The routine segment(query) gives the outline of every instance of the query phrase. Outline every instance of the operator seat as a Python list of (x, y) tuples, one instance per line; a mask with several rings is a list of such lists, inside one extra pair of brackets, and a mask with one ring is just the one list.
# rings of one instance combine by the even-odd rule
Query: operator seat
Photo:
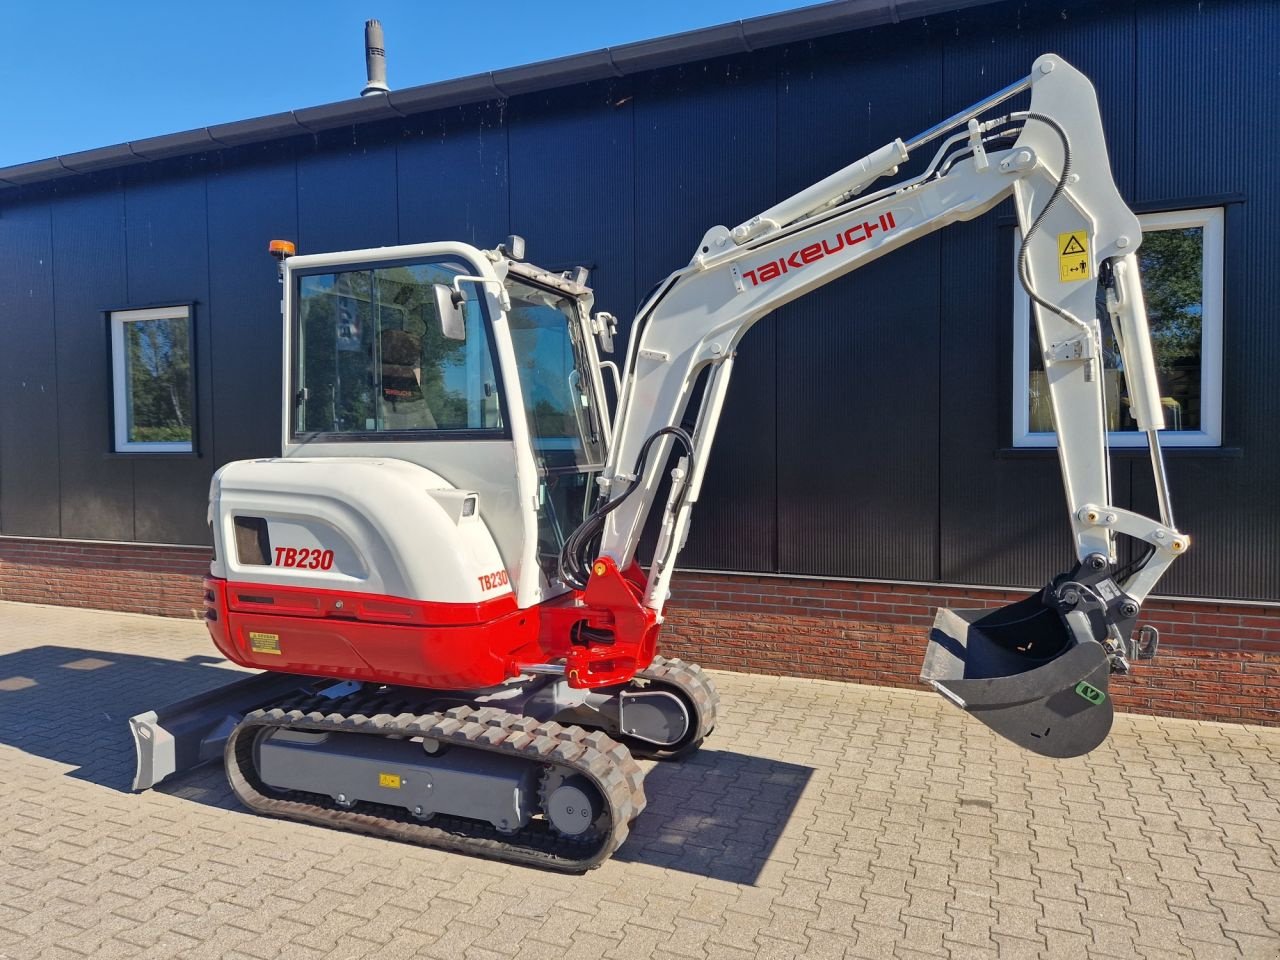
[(381, 384), (384, 429), (437, 429), (437, 423), (422, 390), (422, 337), (407, 331), (390, 329), (382, 331), (380, 336)]

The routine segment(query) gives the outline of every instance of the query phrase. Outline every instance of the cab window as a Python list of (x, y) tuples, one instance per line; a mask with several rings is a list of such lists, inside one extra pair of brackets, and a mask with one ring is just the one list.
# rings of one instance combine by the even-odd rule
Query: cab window
[(587, 516), (597, 493), (594, 482), (603, 463), (605, 452), (599, 401), (594, 392), (591, 364), (577, 302), (568, 296), (509, 278), (506, 285), (511, 301), (508, 322), (535, 457), (539, 468), (539, 561), (548, 579), (557, 576), (559, 554), (567, 537)]
[(451, 284), (454, 277), (467, 271), (462, 263), (433, 262), (399, 264), (306, 274), (298, 277), (295, 374), (295, 434), (422, 433), (503, 432), (504, 424), (488, 334), (481, 305), (474, 299), (466, 301), (466, 340), (445, 338), (435, 306), (432, 284)]

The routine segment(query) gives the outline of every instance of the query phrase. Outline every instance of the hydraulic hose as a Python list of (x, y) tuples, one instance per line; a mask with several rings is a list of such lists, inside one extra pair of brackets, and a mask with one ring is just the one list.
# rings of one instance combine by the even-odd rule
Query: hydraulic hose
[(1038, 305), (1088, 333), (1092, 332), (1087, 323), (1038, 295), (1033, 286), (1027, 268), (1029, 244), (1033, 236), (1037, 233), (1048, 214), (1061, 197), (1070, 178), (1072, 165), (1072, 154), (1069, 139), (1064, 129), (1053, 118), (1038, 113), (1029, 112), (1020, 115), (1029, 120), (1036, 120), (1050, 127), (1061, 139), (1064, 155), (1062, 172), (1049, 199), (1024, 236), (1020, 245), (1017, 264), (1020, 283), (1031, 300)]
[(579, 590), (585, 589), (589, 578), (590, 559), (586, 556), (593, 542), (599, 534), (608, 515), (621, 506), (637, 489), (643, 476), (652, 445), (663, 435), (671, 435), (681, 443), (689, 455), (693, 455), (693, 440), (686, 430), (675, 426), (668, 426), (657, 431), (646, 439), (639, 452), (634, 470), (635, 480), (622, 495), (605, 503), (592, 512), (566, 539), (559, 558), (559, 575), (564, 581)]

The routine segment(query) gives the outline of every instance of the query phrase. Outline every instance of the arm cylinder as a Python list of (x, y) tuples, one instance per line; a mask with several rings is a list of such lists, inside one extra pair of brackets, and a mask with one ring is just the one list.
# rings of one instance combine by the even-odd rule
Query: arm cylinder
[(1121, 352), (1134, 417), (1140, 429), (1147, 434), (1161, 520), (1169, 528), (1175, 525), (1166, 470), (1160, 445), (1158, 431), (1164, 429), (1165, 423), (1145, 304), (1136, 255), (1130, 254), (1113, 261), (1114, 288), (1108, 293), (1108, 306), (1114, 326), (1118, 331)]
[(1165, 424), (1144, 299), (1135, 254), (1129, 254), (1114, 261), (1114, 305), (1111, 310), (1113, 323), (1118, 330), (1120, 347), (1133, 415), (1140, 430), (1147, 433), (1164, 428)]

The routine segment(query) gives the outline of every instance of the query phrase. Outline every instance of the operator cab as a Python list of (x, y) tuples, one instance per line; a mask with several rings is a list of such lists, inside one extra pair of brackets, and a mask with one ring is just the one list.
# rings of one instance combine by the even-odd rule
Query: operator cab
[(462, 244), (434, 244), (282, 259), (290, 344), (286, 391), (285, 456), (395, 457), (423, 466), (460, 490), (477, 490), (479, 512), (489, 528), (513, 582), (525, 581), (521, 605), (560, 592), (558, 558), (566, 537), (583, 521), (595, 498), (595, 479), (603, 465), (611, 435), (591, 312), (593, 297), (581, 269), (571, 276), (540, 269), (516, 260), (524, 243), (515, 237), (493, 251), (480, 251)]

